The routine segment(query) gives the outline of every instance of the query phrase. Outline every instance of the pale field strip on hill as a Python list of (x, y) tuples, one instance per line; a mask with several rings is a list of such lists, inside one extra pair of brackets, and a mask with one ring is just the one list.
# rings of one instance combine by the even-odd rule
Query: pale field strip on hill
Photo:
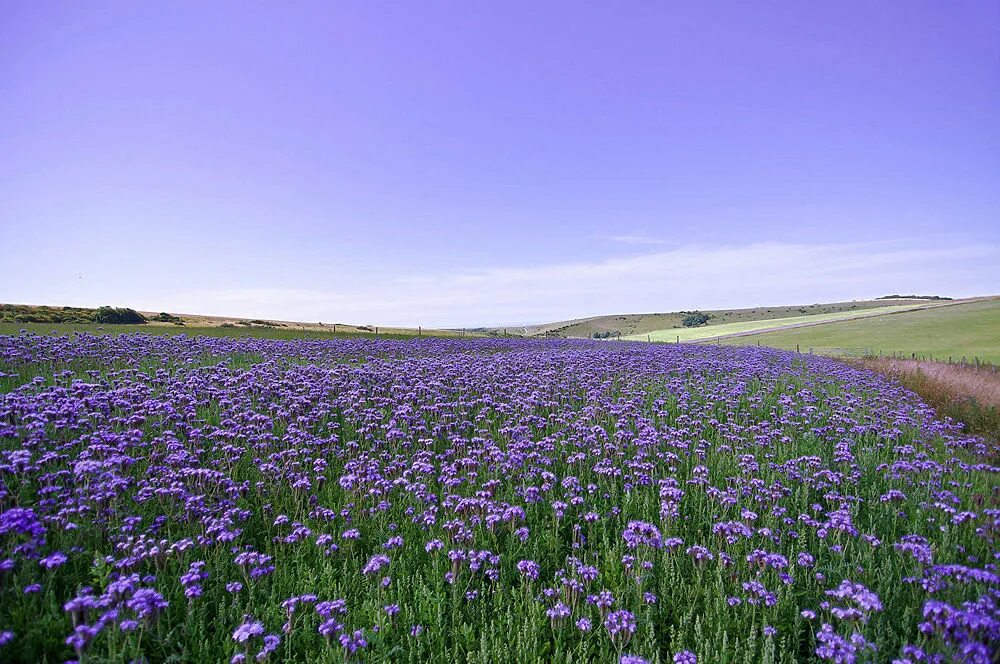
[(719, 338), (748, 333), (752, 333), (798, 326), (872, 317), (926, 308), (930, 306), (943, 306), (938, 304), (917, 303), (917, 304), (897, 305), (864, 310), (779, 318), (687, 328), (670, 328), (651, 332), (647, 334), (636, 334), (623, 336), (622, 340), (677, 341), (694, 341)]

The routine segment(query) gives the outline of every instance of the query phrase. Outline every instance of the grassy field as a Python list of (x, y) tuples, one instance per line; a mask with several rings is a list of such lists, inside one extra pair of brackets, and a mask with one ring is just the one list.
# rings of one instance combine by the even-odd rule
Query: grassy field
[(944, 307), (794, 329), (771, 332), (730, 339), (726, 343), (741, 345), (762, 345), (788, 349), (800, 348), (804, 353), (811, 349), (822, 354), (860, 353), (866, 350), (874, 354), (900, 352), (906, 355), (915, 354), (945, 361), (950, 357), (957, 362), (964, 356), (970, 360), (974, 357), (994, 363), (1000, 362), (1000, 298), (991, 299)]
[(713, 325), (691, 328), (673, 328), (654, 330), (648, 333), (622, 336), (626, 340), (677, 341), (694, 341), (779, 327), (835, 321), (860, 316), (878, 316), (906, 311), (923, 306), (925, 304), (908, 304), (849, 311), (801, 316), (792, 316)]
[[(228, 327), (217, 325), (193, 326), (180, 326), (148, 323), (141, 325), (117, 325), (89, 323), (10, 323), (0, 322), (0, 335), (18, 334), (22, 330), (37, 334), (66, 334), (74, 332), (82, 332), (92, 334), (140, 334), (230, 337), (245, 337), (277, 339), (309, 338), (328, 339), (376, 336), (373, 327), (371, 331), (351, 326), (338, 325), (335, 333), (332, 324), (325, 329), (293, 327), (240, 326)], [(448, 330), (380, 327), (377, 337), (398, 339), (413, 338), (419, 335), (427, 337), (442, 337), (483, 336), (479, 333), (464, 333), (460, 330)]]
[[(574, 338), (589, 338), (596, 334), (619, 333), (623, 336), (651, 334), (655, 331), (669, 329), (685, 329), (682, 324), (687, 312), (624, 314), (600, 316), (528, 326), (516, 330), (526, 336), (552, 336)], [(718, 325), (813, 315), (822, 315), (909, 304), (926, 304), (932, 301), (927, 299), (901, 298), (800, 305), (770, 306), (736, 309), (702, 310), (711, 316), (707, 326), (713, 327)]]

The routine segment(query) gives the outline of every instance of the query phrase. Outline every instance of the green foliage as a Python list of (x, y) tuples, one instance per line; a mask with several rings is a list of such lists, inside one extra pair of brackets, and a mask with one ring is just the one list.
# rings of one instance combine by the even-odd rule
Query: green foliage
[(95, 311), (92, 317), (93, 322), (103, 324), (143, 324), (147, 322), (144, 316), (130, 308), (103, 306)]
[(616, 338), (621, 336), (620, 331), (616, 330), (608, 330), (601, 332), (595, 332), (592, 334), (592, 338), (597, 339)]
[(687, 314), (683, 319), (681, 324), (685, 327), (698, 327), (707, 324), (712, 317), (711, 315), (698, 311), (694, 311), (692, 312), (684, 312)]

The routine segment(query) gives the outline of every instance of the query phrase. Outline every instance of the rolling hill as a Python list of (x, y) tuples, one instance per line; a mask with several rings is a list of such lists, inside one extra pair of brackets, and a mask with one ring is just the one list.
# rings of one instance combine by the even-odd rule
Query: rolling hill
[(99, 331), (205, 335), (210, 336), (250, 336), (284, 338), (296, 336), (327, 336), (380, 335), (401, 337), (408, 336), (480, 336), (484, 333), (471, 330), (393, 327), (377, 325), (352, 324), (325, 322), (302, 322), (266, 319), (143, 311), (137, 312), (147, 320), (138, 324), (113, 324), (92, 322), (97, 309), (92, 308), (13, 304), (0, 304), (0, 334), (15, 334), (22, 329), (41, 334), (53, 332), (62, 333), (74, 331), (91, 332)]
[(838, 321), (886, 315), (907, 311), (931, 305), (921, 304), (908, 304), (800, 316), (791, 316), (703, 326), (675, 328), (654, 331), (644, 335), (640, 334), (622, 336), (622, 340), (673, 341), (693, 341), (733, 336), (781, 328), (806, 326)]
[[(545, 336), (576, 338), (591, 338), (596, 334), (629, 337), (645, 340), (647, 334), (659, 333), (666, 340), (673, 340), (677, 334), (690, 329), (683, 326), (682, 321), (689, 312), (682, 312), (606, 315), (527, 326), (515, 330), (528, 337)], [(942, 303), (941, 299), (901, 297), (820, 304), (790, 305), (718, 310), (703, 310), (710, 318), (707, 325), (699, 329), (713, 328), (717, 326), (787, 318), (856, 312), (871, 309), (899, 306), (922, 306)]]
[(914, 355), (931, 359), (960, 361), (964, 357), (970, 362), (974, 358), (1000, 364), (1000, 296), (956, 302), (950, 306), (934, 307), (887, 315), (780, 330), (728, 338), (723, 343), (761, 345), (833, 355), (889, 354)]

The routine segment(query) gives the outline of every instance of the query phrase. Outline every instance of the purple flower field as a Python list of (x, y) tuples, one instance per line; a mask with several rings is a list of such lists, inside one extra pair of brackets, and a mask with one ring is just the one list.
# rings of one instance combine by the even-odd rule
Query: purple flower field
[(830, 360), (762, 348), (498, 339), (442, 340), (278, 340), (139, 335), (0, 336), (0, 662), (659, 662), (995, 662), (1000, 655), (1000, 471), (985, 447), (887, 379)]

